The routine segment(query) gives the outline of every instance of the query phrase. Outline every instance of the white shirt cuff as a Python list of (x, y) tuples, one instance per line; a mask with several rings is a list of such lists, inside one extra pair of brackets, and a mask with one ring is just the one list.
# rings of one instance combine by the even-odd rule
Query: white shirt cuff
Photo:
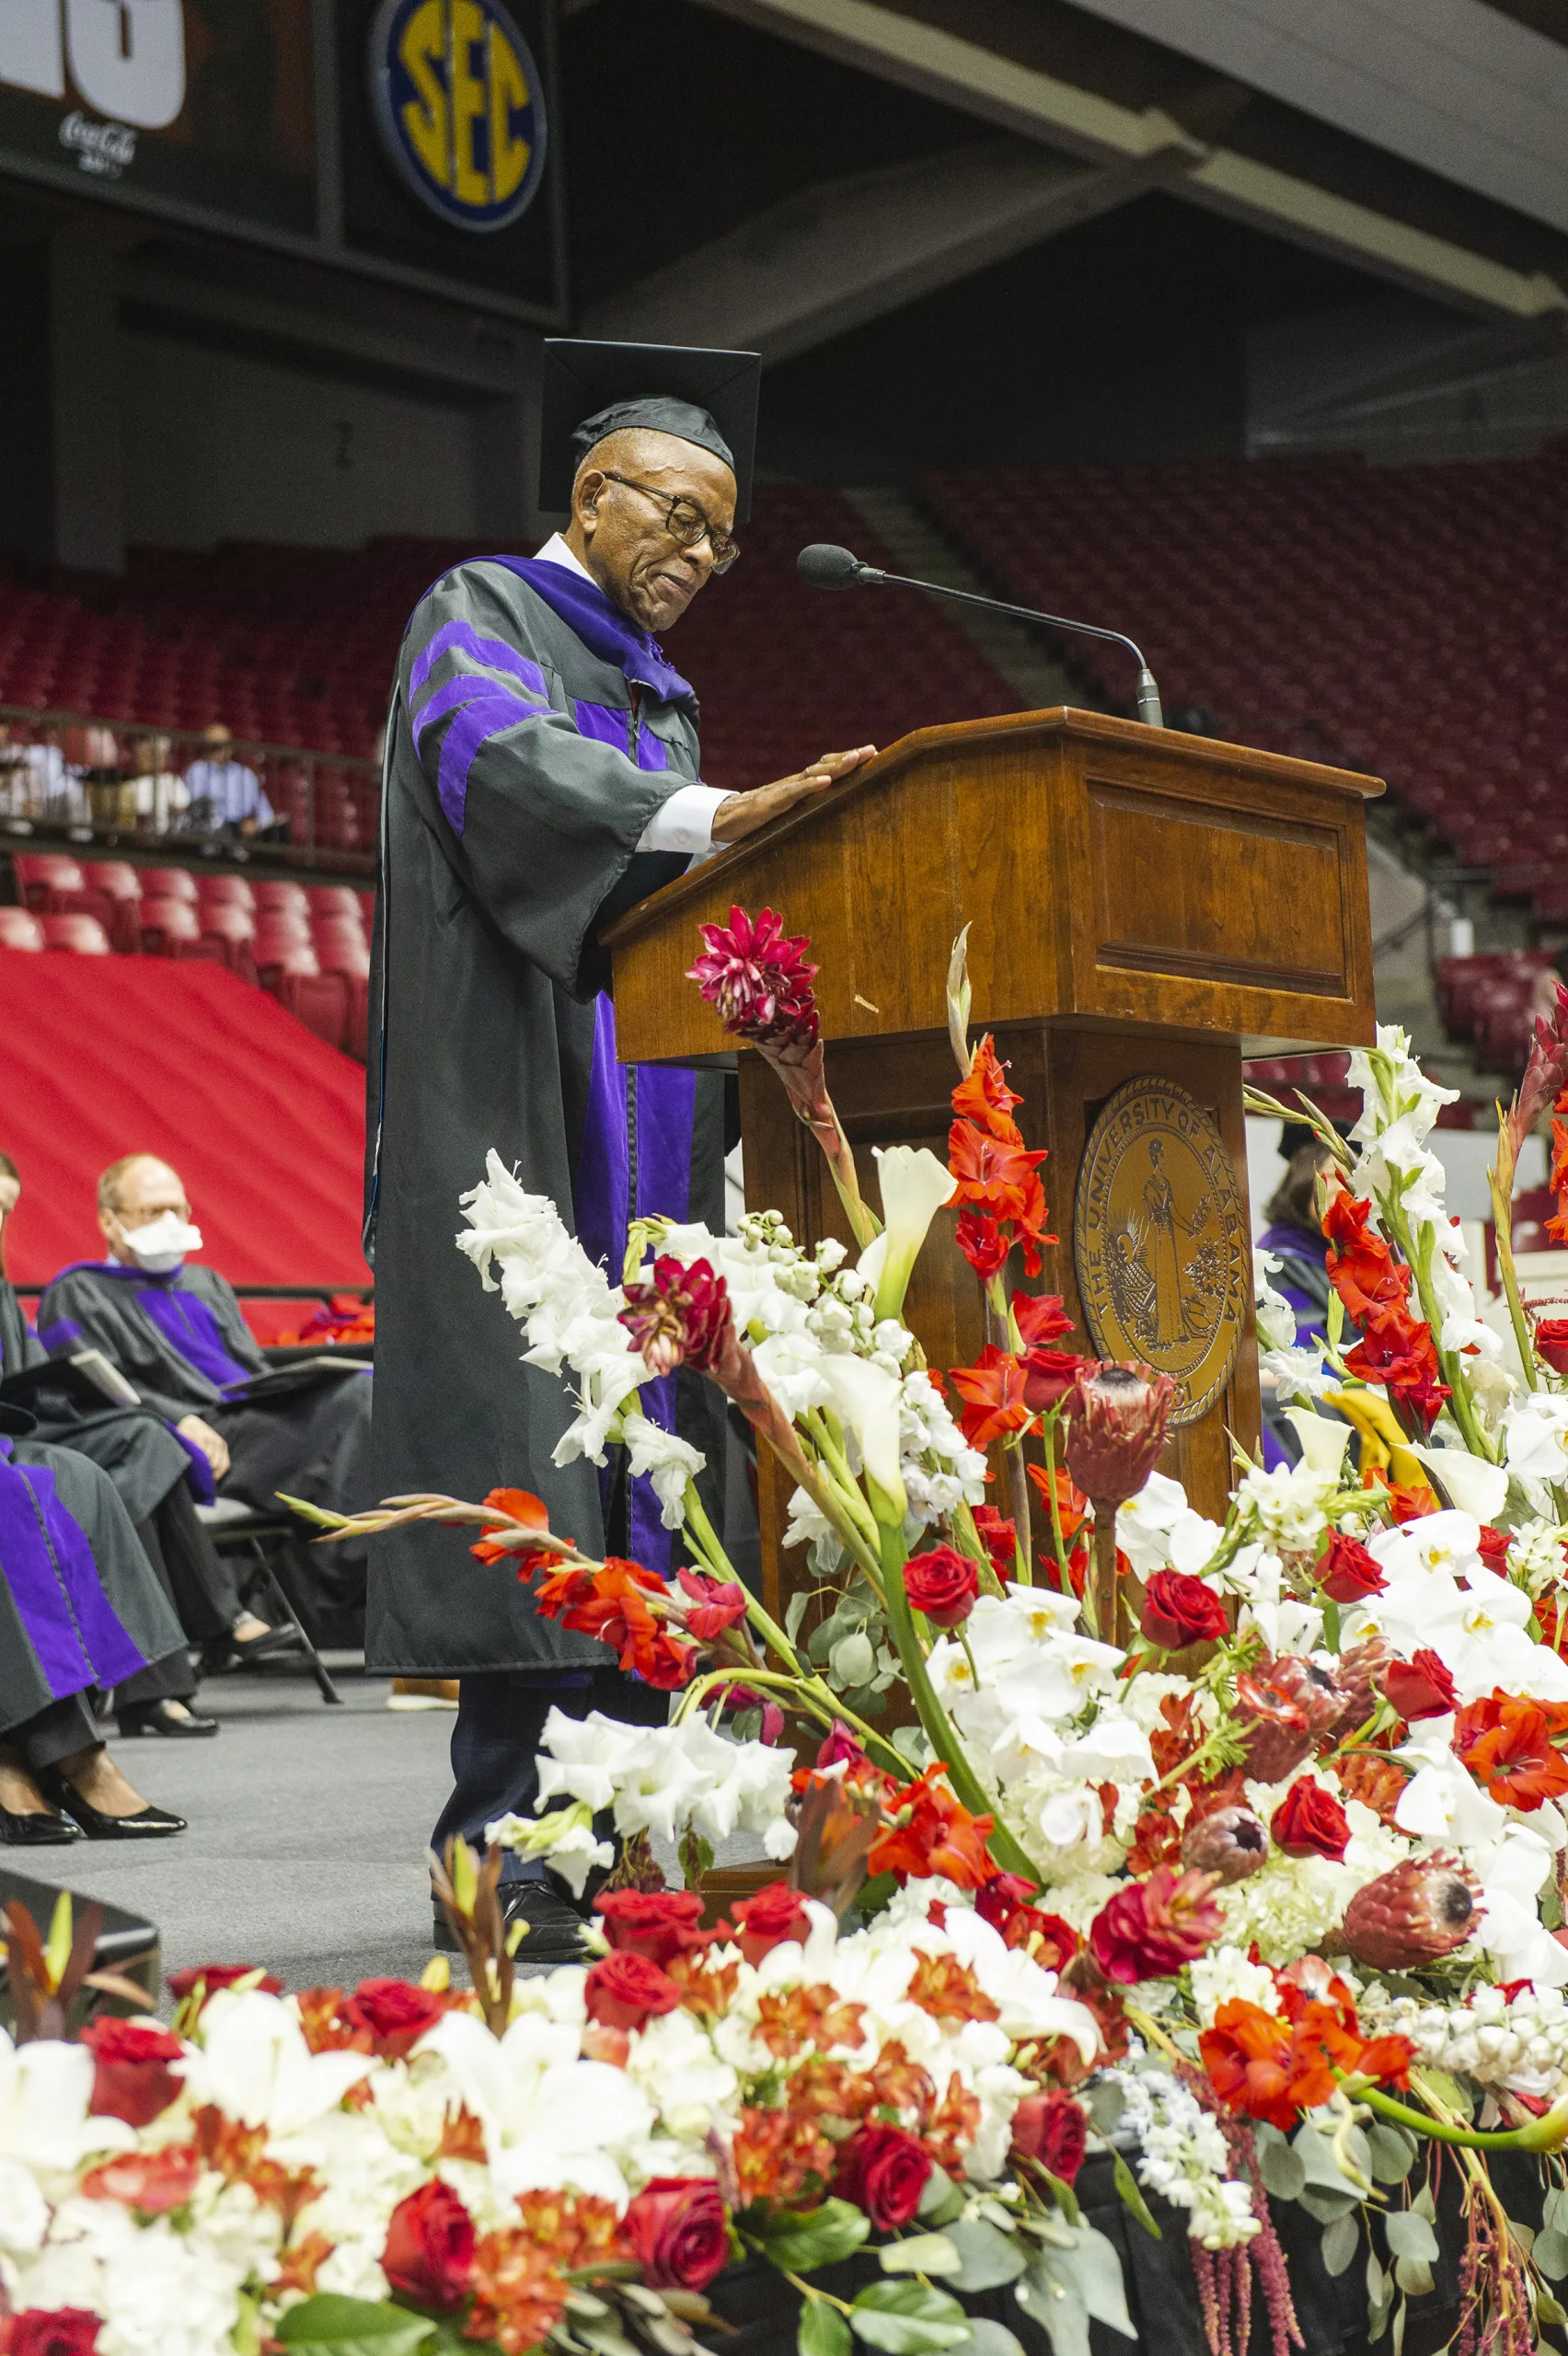
[(712, 849), (712, 821), (719, 805), (732, 797), (729, 791), (698, 783), (678, 787), (649, 821), (636, 847), (639, 852), (658, 851), (705, 855)]

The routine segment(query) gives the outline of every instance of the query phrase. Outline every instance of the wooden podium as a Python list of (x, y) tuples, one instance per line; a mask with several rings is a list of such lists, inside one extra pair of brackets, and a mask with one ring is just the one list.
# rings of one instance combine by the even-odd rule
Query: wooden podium
[[(1164, 1364), (1185, 1386), (1166, 1463), (1202, 1509), (1217, 1515), (1230, 1485), (1228, 1430), (1252, 1446), (1259, 1422), (1241, 1082), (1242, 1056), (1371, 1044), (1375, 1023), (1363, 806), (1381, 781), (1318, 765), (1069, 709), (924, 729), (891, 746), (845, 786), (714, 858), (623, 916), (610, 930), (619, 1052), (627, 1061), (738, 1068), (748, 1207), (779, 1209), (799, 1242), (847, 1233), (824, 1161), (760, 1057), (735, 1048), (685, 972), (700, 950), (698, 924), (770, 906), (812, 944), (830, 1088), (875, 1204), (874, 1145), (921, 1144), (945, 1159), (955, 1068), (946, 1030), (945, 981), (951, 941), (967, 922), (973, 1037), (990, 1029), (1009, 1067), (1026, 1143), (1050, 1149), (1042, 1172), (1058, 1241), (1034, 1289), (1061, 1293), (1079, 1329), (1069, 1348)], [(979, 1288), (939, 1213), (905, 1310), (935, 1368), (973, 1362), (986, 1340)], [(777, 1599), (778, 1503), (763, 1466), (764, 1576)]]

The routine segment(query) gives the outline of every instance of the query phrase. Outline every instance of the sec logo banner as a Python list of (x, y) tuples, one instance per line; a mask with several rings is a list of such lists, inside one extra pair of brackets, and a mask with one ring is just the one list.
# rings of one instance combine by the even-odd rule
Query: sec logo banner
[(542, 80), (533, 57), (508, 11), (495, 0), (383, 0), (373, 28), (370, 63), (373, 101), (383, 144), (404, 181), (428, 207), (454, 226), (491, 233), (515, 221), (534, 199), (542, 174), (547, 143)]

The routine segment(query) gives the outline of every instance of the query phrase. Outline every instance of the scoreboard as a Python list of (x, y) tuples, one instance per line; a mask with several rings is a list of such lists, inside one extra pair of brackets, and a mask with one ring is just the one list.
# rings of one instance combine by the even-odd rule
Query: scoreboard
[(0, 174), (444, 294), (454, 294), (546, 325), (563, 318), (564, 280), (554, 0), (0, 0)]

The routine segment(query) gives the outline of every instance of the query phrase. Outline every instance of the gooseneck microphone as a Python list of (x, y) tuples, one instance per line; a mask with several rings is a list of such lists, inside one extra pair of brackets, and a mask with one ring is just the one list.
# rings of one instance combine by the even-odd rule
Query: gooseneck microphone
[(1027, 621), (1124, 645), (1139, 664), (1136, 699), (1140, 721), (1158, 728), (1165, 724), (1157, 684), (1139, 647), (1124, 633), (1026, 608), (959, 589), (888, 572), (869, 565), (844, 548), (830, 544), (813, 544), (800, 551), (797, 571), (810, 584), (825, 589), (843, 589), (856, 584), (909, 586), (934, 595)]

